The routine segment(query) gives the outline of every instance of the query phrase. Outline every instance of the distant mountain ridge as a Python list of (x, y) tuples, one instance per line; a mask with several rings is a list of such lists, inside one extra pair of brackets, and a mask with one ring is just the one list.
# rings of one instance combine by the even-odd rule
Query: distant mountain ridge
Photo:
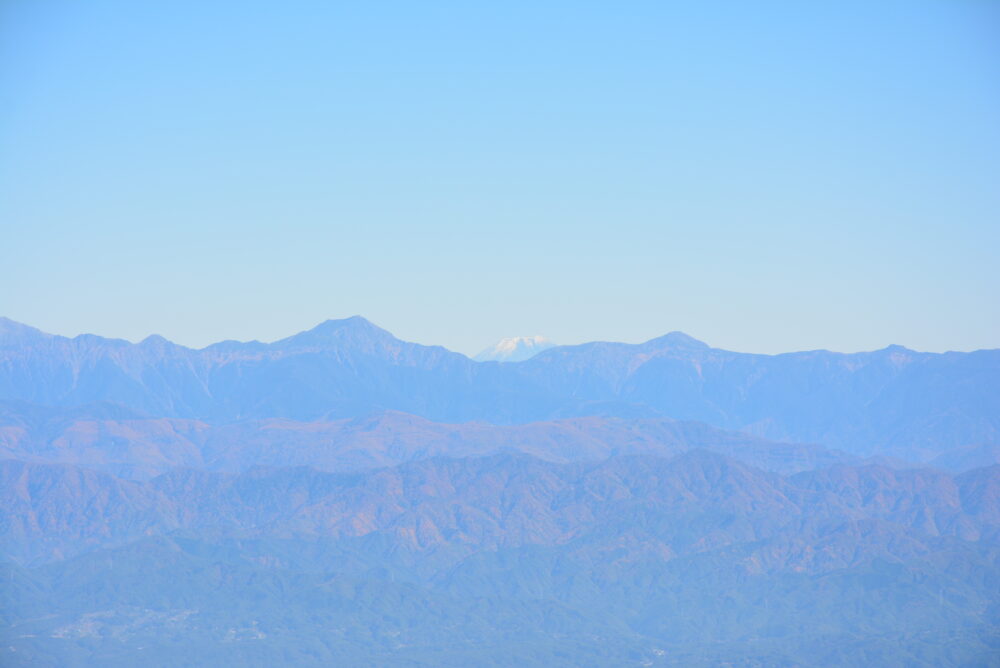
[(643, 454), (669, 456), (700, 447), (770, 471), (790, 473), (841, 463), (857, 463), (860, 458), (814, 445), (772, 442), (738, 432), (726, 431), (700, 423), (676, 421), (665, 418), (626, 419), (599, 417), (572, 418), (519, 425), (494, 425), (482, 422), (455, 424), (436, 423), (415, 415), (388, 411), (354, 418), (301, 422), (277, 418), (213, 425), (194, 419), (145, 417), (112, 404), (98, 404), (70, 409), (49, 408), (20, 403), (0, 402), (0, 457), (32, 462), (70, 464), (111, 473), (122, 478), (146, 479), (179, 467), (239, 473), (257, 466), (309, 466), (322, 471), (353, 472), (441, 456), (460, 457), (519, 451), (552, 462), (597, 461), (614, 455)]
[(505, 362), (515, 362), (524, 361), (543, 351), (556, 346), (556, 344), (544, 337), (538, 335), (527, 337), (514, 337), (502, 339), (492, 346), (480, 352), (472, 359), (482, 362), (490, 361)]
[(349, 418), (392, 409), (448, 424), (477, 420), (503, 425), (572, 417), (663, 417), (704, 422), (721, 428), (743, 430), (768, 439), (816, 443), (864, 455), (881, 454), (926, 461), (955, 449), (1000, 442), (1000, 349), (960, 353), (920, 353), (896, 346), (873, 352), (846, 354), (821, 351), (760, 355), (717, 350), (678, 331), (640, 344), (598, 342), (553, 348), (518, 364), (482, 364), (441, 347), (404, 342), (358, 316), (325, 322), (312, 329), (272, 343), (224, 341), (196, 351), (153, 336), (137, 344), (89, 335), (72, 338), (50, 335), (5, 319), (0, 324), (0, 399), (68, 407), (106, 400), (152, 416), (199, 419), (213, 422), (273, 418), (304, 420)]

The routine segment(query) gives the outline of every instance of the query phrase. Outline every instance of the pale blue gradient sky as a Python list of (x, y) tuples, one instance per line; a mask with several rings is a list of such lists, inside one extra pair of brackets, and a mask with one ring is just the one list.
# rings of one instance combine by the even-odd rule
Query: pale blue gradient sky
[(59, 334), (90, 332), (136, 340), (154, 332), (190, 346), (227, 338), (273, 340), (328, 318), (360, 314), (406, 339), (473, 353), (502, 336), (542, 333), (563, 344), (598, 339), (641, 341), (677, 328), (719, 347), (759, 352), (822, 348), (851, 351), (897, 343), (928, 350), (1000, 347), (1000, 3), (983, 1), (506, 3), (318, 2), (176, 2), (8, 0), (0, 5), (0, 313)]

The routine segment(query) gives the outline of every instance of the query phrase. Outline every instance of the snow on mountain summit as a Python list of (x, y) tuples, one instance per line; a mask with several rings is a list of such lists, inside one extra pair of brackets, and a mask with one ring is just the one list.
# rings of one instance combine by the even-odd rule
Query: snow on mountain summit
[(557, 345), (543, 336), (529, 336), (527, 337), (514, 337), (502, 339), (492, 346), (484, 350), (473, 358), (481, 362), (488, 361), (511, 362), (527, 360), (542, 351)]

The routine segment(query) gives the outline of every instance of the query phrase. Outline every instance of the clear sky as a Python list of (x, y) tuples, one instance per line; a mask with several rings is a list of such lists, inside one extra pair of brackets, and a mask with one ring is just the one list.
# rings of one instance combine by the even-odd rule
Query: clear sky
[(3, 0), (0, 11), (0, 314), (63, 335), (89, 332), (138, 340), (153, 332), (194, 347), (225, 338), (273, 340), (331, 318), (360, 314), (406, 339), (474, 353), (501, 336), (543, 334), (563, 344), (599, 339), (639, 342), (674, 329), (736, 351), (772, 352), (817, 348), (852, 351), (898, 343), (926, 351), (1000, 346), (1000, 3), (984, 0), (788, 2), (185, 2)]

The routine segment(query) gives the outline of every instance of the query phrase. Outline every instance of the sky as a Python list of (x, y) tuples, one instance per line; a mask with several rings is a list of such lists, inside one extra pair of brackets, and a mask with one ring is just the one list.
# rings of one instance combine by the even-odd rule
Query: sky
[(638, 342), (678, 329), (722, 349), (768, 353), (821, 348), (850, 352), (899, 344), (930, 351), (1000, 348), (1000, 3), (970, 0), (715, 2), (193, 2), (3, 0), (0, 14), (0, 315), (69, 337), (85, 331), (137, 341), (154, 332), (195, 348), (223, 339), (276, 340), (329, 319), (361, 314), (402, 338), (473, 354), (502, 337), (541, 334), (561, 343), (606, 340)]

